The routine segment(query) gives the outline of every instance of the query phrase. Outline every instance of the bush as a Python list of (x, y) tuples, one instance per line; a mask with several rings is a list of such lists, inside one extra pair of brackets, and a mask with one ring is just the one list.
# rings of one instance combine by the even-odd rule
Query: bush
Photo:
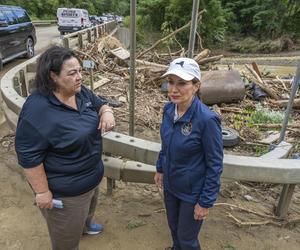
[[(147, 31), (147, 23), (149, 23), (150, 18), (148, 15), (146, 16), (137, 15), (136, 18), (136, 37), (137, 41), (142, 43), (144, 42), (146, 38), (145, 34)], [(130, 29), (130, 16), (126, 16), (123, 22), (124, 26)]]

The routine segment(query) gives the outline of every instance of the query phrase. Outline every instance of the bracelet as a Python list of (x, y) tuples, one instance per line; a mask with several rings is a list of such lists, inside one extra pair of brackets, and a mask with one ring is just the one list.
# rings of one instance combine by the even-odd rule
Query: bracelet
[(101, 115), (105, 113), (105, 112), (109, 112), (113, 114), (114, 114), (113, 110), (109, 109), (104, 109), (106, 110), (102, 111)]
[(48, 189), (47, 191), (41, 192), (36, 192), (36, 194), (44, 194), (50, 191)]

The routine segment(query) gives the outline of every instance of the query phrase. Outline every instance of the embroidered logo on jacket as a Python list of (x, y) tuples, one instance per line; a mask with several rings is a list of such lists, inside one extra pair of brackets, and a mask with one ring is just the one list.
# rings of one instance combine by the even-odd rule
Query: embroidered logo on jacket
[(191, 134), (192, 128), (192, 123), (190, 122), (183, 124), (181, 129), (181, 133), (186, 136), (190, 134)]
[(85, 102), (86, 107), (89, 107), (93, 104), (91, 102), (87, 102), (86, 104)]

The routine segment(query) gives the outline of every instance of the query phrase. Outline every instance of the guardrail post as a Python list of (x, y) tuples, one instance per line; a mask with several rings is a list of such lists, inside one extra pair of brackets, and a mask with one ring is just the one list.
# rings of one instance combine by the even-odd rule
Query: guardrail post
[(19, 79), (16, 75), (14, 78), (13, 76), (13, 86), (16, 91), (20, 96), (21, 94), (21, 89), (19, 81)]
[(295, 186), (295, 184), (286, 184), (288, 185), (284, 185), (282, 190), (278, 204), (275, 211), (276, 216), (277, 216), (280, 218), (282, 218), (286, 217), (288, 210), (289, 205), (291, 201), (293, 192), (294, 192)]
[(63, 38), (63, 47), (68, 48), (69, 48), (69, 39), (67, 38)]
[(104, 25), (104, 33), (107, 32), (108, 28), (108, 24), (106, 22)]
[(80, 50), (81, 49), (83, 49), (83, 38), (82, 33), (79, 33), (78, 36), (78, 41)]
[(19, 72), (20, 76), (21, 92), (21, 94), (23, 97), (27, 97), (28, 95), (26, 83), (25, 74), (24, 70), (20, 70)]
[(111, 178), (107, 177), (107, 195), (110, 196), (112, 195), (112, 192), (115, 187), (115, 180), (114, 180)]
[(86, 38), (88, 38), (88, 42), (92, 42), (91, 35), (91, 30), (89, 30), (91, 29), (87, 30), (88, 37)]
[(98, 37), (97, 27), (96, 25), (93, 29), (94, 35), (94, 43)]

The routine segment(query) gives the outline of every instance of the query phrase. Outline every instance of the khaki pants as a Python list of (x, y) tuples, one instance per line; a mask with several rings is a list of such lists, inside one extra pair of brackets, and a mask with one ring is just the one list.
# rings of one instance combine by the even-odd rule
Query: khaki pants
[(62, 209), (55, 208), (51, 209), (39, 209), (46, 220), (53, 250), (79, 250), (79, 242), (82, 235), (86, 227), (91, 221), (95, 211), (97, 203), (97, 199), (99, 191), (98, 186), (96, 188), (88, 192), (78, 196), (72, 197), (68, 197), (58, 198), (63, 201), (64, 208)]

